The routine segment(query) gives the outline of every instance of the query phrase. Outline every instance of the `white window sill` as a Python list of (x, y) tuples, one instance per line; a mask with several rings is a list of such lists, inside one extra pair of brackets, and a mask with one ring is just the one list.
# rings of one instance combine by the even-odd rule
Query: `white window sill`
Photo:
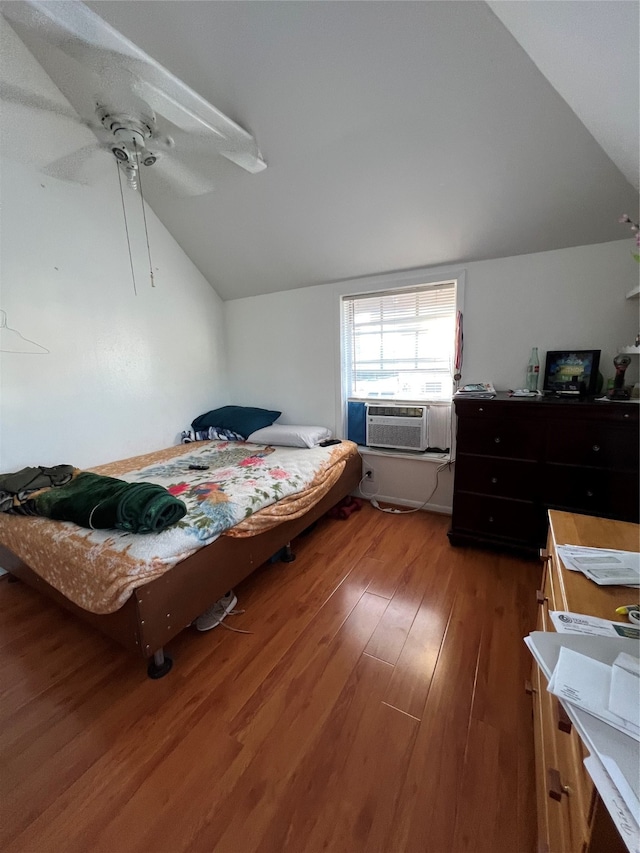
[(448, 451), (447, 453), (428, 451), (420, 452), (362, 446), (358, 445), (358, 449), (361, 455), (388, 457), (402, 459), (410, 459), (415, 461), (436, 463), (440, 464), (451, 461), (451, 455)]
[(433, 399), (416, 399), (404, 398), (382, 397), (365, 397), (349, 396), (346, 402), (357, 402), (372, 405), (382, 406), (382, 405), (403, 407), (408, 406), (452, 406), (452, 397)]

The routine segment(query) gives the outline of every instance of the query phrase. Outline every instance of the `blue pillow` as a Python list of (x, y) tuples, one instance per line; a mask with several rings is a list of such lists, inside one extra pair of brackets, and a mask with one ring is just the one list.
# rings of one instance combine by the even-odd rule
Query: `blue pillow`
[(271, 425), (281, 414), (282, 412), (250, 407), (236, 406), (226, 406), (210, 411), (196, 418), (191, 425), (194, 431), (215, 427), (232, 431), (246, 438), (253, 432)]

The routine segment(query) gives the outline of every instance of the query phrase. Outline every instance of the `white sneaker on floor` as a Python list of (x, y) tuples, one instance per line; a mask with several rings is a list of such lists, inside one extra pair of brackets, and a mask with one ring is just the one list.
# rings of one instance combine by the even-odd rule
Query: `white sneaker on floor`
[(231, 589), (228, 593), (216, 602), (196, 619), (194, 624), (198, 631), (207, 631), (219, 625), (233, 609), (237, 603), (237, 597)]

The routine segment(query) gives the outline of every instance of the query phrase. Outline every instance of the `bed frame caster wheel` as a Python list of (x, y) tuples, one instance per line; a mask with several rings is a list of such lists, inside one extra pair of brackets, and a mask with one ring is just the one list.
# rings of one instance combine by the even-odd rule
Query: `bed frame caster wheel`
[(154, 653), (153, 660), (149, 662), (147, 672), (149, 678), (156, 680), (161, 678), (168, 674), (173, 665), (173, 661), (171, 657), (166, 656), (162, 650)]

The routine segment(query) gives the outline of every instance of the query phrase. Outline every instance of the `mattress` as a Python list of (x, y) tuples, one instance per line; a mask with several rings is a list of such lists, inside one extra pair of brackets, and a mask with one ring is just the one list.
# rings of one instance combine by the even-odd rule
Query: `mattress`
[[(58, 591), (83, 609), (100, 614), (114, 612), (122, 606), (134, 589), (159, 577), (179, 562), (223, 535), (248, 536), (263, 532), (284, 521), (300, 516), (324, 496), (339, 478), (349, 456), (357, 454), (357, 445), (348, 441), (324, 448), (293, 448), (256, 445), (245, 442), (206, 441), (182, 445), (93, 468), (94, 472), (120, 478), (126, 481), (158, 483), (185, 502), (188, 512), (177, 524), (158, 533), (141, 535), (112, 530), (89, 530), (68, 522), (0, 513), (0, 542)], [(192, 470), (191, 465), (207, 466), (202, 470)]]

